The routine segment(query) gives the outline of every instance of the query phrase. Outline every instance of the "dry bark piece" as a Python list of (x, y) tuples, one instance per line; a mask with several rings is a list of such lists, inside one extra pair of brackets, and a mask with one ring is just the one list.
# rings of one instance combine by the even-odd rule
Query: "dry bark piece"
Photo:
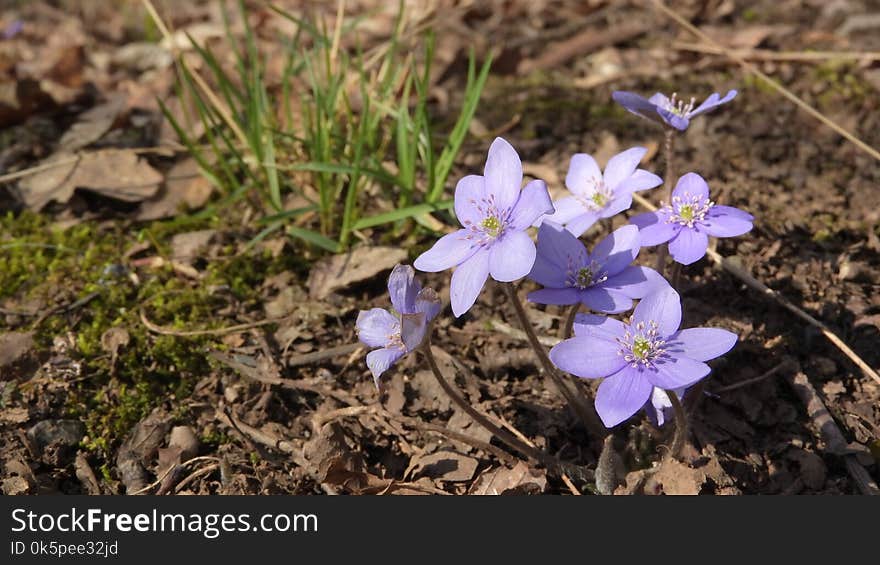
[(310, 298), (319, 300), (324, 298), (334, 291), (354, 283), (368, 279), (381, 272), (390, 269), (407, 258), (406, 250), (394, 247), (378, 246), (362, 246), (344, 254), (334, 255), (321, 260), (312, 267), (308, 282)]
[(109, 198), (129, 202), (140, 202), (156, 194), (162, 180), (161, 174), (140, 158), (134, 151), (125, 149), (106, 149), (82, 153), (77, 156), (67, 153), (57, 153), (41, 164), (58, 164), (22, 179), (18, 187), (18, 192), (25, 205), (34, 210), (39, 211), (51, 201), (65, 203), (70, 199), (77, 188), (93, 191)]

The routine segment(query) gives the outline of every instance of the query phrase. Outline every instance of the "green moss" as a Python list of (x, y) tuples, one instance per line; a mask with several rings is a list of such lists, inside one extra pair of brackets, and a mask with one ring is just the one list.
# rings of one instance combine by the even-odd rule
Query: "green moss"
[[(138, 231), (129, 231), (126, 226), (84, 222), (64, 230), (53, 227), (46, 217), (29, 212), (0, 216), (0, 299), (6, 299), (10, 305), (38, 303), (57, 310), (33, 327), (38, 347), (49, 350), (55, 337), (73, 335), (75, 347), (69, 354), (82, 364), (82, 377), (72, 384), (65, 402), (65, 415), (84, 421), (89, 439), (84, 446), (99, 456), (107, 457), (135, 424), (161, 403), (178, 409), (174, 416), (185, 419), (186, 410), (179, 401), (191, 395), (198, 380), (212, 371), (205, 355), (206, 349), (222, 347), (216, 336), (177, 337), (150, 332), (140, 320), (141, 310), (154, 324), (175, 329), (208, 329), (235, 323), (218, 318), (216, 312), (232, 301), (239, 301), (239, 306), (257, 308), (263, 279), (286, 269), (302, 269), (301, 260), (288, 254), (276, 259), (259, 247), (242, 254), (242, 244), (220, 248), (218, 256), (200, 265), (206, 276), (197, 282), (179, 275), (171, 267), (130, 269), (124, 253), (142, 240), (152, 242), (155, 254), (167, 256), (171, 237), (177, 233), (221, 226), (221, 219), (182, 217), (171, 221), (150, 223)], [(122, 327), (129, 333), (129, 343), (118, 351), (115, 359), (102, 347), (101, 338), (109, 328)], [(0, 330), (6, 322), (0, 316)]]

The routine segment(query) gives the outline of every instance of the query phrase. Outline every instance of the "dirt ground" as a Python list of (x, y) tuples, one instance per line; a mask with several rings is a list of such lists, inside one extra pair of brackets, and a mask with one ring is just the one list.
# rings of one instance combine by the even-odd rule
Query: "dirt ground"
[[(178, 223), (163, 232), (140, 215), (143, 205), (81, 194), (34, 215), (16, 196), (17, 179), (0, 186), (0, 209), (10, 210), (0, 233), (0, 256), (22, 238), (55, 222), (86, 231), (71, 245), (84, 256), (103, 238), (99, 264), (124, 266), (124, 274), (109, 283), (126, 289), (112, 307), (127, 309), (128, 326), (97, 318), (97, 309), (111, 303), (103, 289), (62, 273), (36, 272), (15, 292), (0, 294), (0, 461), (5, 494), (91, 493), (302, 494), (591, 493), (601, 440), (588, 435), (543, 375), (500, 288), (489, 284), (471, 311), (457, 320), (446, 311), (434, 326), (438, 360), (476, 407), (515, 429), (540, 448), (573, 465), (567, 477), (480, 446), (493, 438), (450, 403), (418, 354), (409, 355), (389, 372), (377, 392), (356, 342), (354, 322), (360, 309), (387, 307), (386, 280), (390, 267), (339, 285), (315, 282), (330, 261), (293, 240), (268, 240), (253, 258), (244, 246), (260, 229), (238, 210), (209, 223)], [(648, 3), (598, 2), (451, 2), (438, 26), (435, 116), (440, 124), (459, 105), (469, 45), (482, 57), (494, 48), (495, 62), (469, 138), (450, 179), (479, 172), (491, 137), (502, 135), (519, 150), (527, 175), (545, 179), (553, 192), (561, 189), (570, 154), (590, 152), (601, 162), (619, 150), (638, 145), (650, 148), (644, 167), (663, 175), (662, 131), (614, 106), (612, 90), (696, 96), (738, 88), (736, 101), (695, 121), (677, 145), (678, 170), (697, 172), (708, 180), (715, 201), (749, 210), (756, 218), (754, 230), (743, 237), (719, 240), (717, 250), (830, 328), (872, 367), (880, 367), (880, 169), (876, 160), (724, 57), (717, 55)], [(658, 430), (641, 414), (612, 430), (620, 493), (765, 494), (859, 494), (853, 465), (880, 479), (880, 387), (813, 327), (705, 259), (682, 271), (683, 325), (729, 328), (741, 337), (733, 352), (715, 361), (703, 394), (691, 399), (691, 434), (681, 463), (669, 464), (636, 487), (671, 442), (672, 425)], [(880, 14), (873, 2), (718, 1), (669, 3), (672, 8), (725, 47), (742, 50), (763, 71), (871, 147), (880, 148)], [(42, 105), (5, 124), (0, 174), (25, 170), (49, 155), (79, 114), (120, 93), (130, 111), (101, 138), (100, 147), (156, 147), (165, 128), (140, 71), (101, 71), (97, 61), (132, 41), (124, 12), (112, 20), (61, 5), (10, 9), (0, 13), (2, 24), (26, 17), (20, 41), (36, 50), (49, 25), (64, 21), (82, 32), (86, 69), (64, 88), (89, 91), (88, 96)], [(214, 229), (198, 247), (200, 257), (186, 264), (198, 274), (243, 258), (243, 275), (220, 271), (182, 317), (154, 315), (136, 287), (158, 277), (166, 292), (197, 288), (205, 278), (174, 269), (155, 272), (148, 246), (172, 245), (160, 238)], [(410, 262), (435, 239), (425, 232), (401, 241), (379, 230), (364, 231), (370, 243), (403, 247), (403, 261)], [(565, 314), (561, 309), (529, 306), (538, 334), (556, 337)], [(448, 302), (449, 272), (422, 276)], [(588, 245), (627, 220), (621, 217), (584, 235)], [(173, 16), (177, 28), (210, 20), (212, 13)], [(89, 352), (82, 335), (98, 323), (101, 347)], [(132, 381), (123, 363), (142, 364), (149, 382)], [(182, 157), (146, 156), (163, 174)], [(195, 337), (180, 333), (204, 327), (207, 319), (213, 328), (244, 327)], [(840, 428), (845, 444), (830, 445), (827, 426)], [(185, 350), (160, 358), (156, 351), (177, 344)], [(32, 293), (45, 280), (54, 280), (52, 292)], [(845, 60), (827, 52), (862, 52)], [(816, 403), (823, 403), (832, 418), (823, 420)], [(519, 286), (520, 297), (534, 287), (527, 280)], [(818, 53), (815, 59), (798, 60), (795, 53)], [(351, 5), (352, 14), (371, 3)]]

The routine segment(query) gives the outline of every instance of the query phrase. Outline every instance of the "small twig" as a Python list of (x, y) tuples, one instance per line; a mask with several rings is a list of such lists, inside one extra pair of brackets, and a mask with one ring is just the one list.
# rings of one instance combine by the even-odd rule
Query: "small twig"
[[(854, 363), (867, 375), (880, 385), (880, 375), (823, 323), (793, 304), (778, 292), (768, 287), (740, 267), (710, 247), (707, 251), (707, 256), (716, 266), (734, 276), (753, 289), (773, 299), (786, 309), (809, 324), (817, 328), (827, 339)], [(634, 192), (633, 199), (649, 210), (656, 211), (657, 207), (640, 195)]]
[(174, 491), (175, 493), (179, 493), (189, 484), (197, 479), (214, 472), (220, 468), (220, 463), (215, 463), (201, 468), (194, 471), (189, 475), (183, 479), (175, 486)]
[[(489, 319), (489, 324), (492, 330), (519, 340), (527, 342), (529, 338), (523, 330), (516, 328), (497, 318)], [(554, 346), (559, 342), (559, 338), (546, 335), (539, 335), (538, 339), (541, 344), (548, 347)]]
[(133, 492), (128, 493), (128, 495), (138, 495), (149, 491), (153, 488), (160, 485), (165, 479), (169, 475), (174, 471), (191, 465), (198, 462), (209, 461), (217, 462), (220, 460), (216, 457), (210, 456), (198, 456), (177, 465), (171, 465), (153, 482)]
[(708, 45), (699, 43), (673, 42), (670, 46), (675, 49), (714, 55), (721, 55), (749, 60), (764, 61), (803, 62), (822, 62), (830, 60), (854, 60), (868, 62), (880, 60), (880, 52), (838, 51), (809, 51), (805, 52), (791, 51), (775, 51), (767, 49), (730, 49), (713, 45)]
[(808, 415), (819, 432), (828, 453), (843, 457), (848, 472), (862, 493), (866, 495), (879, 495), (880, 491), (876, 483), (865, 469), (858, 461), (855, 454), (849, 453), (846, 440), (821, 398), (804, 373), (799, 372), (790, 381), (796, 393), (803, 403)]
[(267, 325), (278, 323), (288, 318), (285, 317), (265, 319), (258, 321), (220, 328), (197, 330), (176, 330), (160, 326), (150, 321), (146, 316), (143, 307), (140, 311), (140, 320), (148, 330), (161, 335), (166, 335), (180, 337), (187, 337), (209, 335), (221, 335), (229, 333), (239, 332)]
[(289, 360), (284, 364), (288, 367), (294, 367), (302, 365), (320, 362), (332, 358), (340, 356), (354, 354), (360, 350), (364, 349), (363, 344), (359, 343), (351, 343), (337, 346), (310, 353), (299, 355)]
[(769, 378), (775, 375), (783, 369), (794, 366), (793, 359), (786, 359), (781, 362), (761, 375), (756, 377), (744, 380), (740, 382), (719, 388), (710, 392), (713, 394), (719, 394), (728, 392), (760, 382)]
[(859, 138), (808, 104), (781, 84), (761, 71), (754, 65), (736, 54), (733, 50), (726, 48), (714, 40), (695, 26), (665, 5), (661, 0), (652, 0), (653, 4), (661, 11), (683, 28), (696, 36), (707, 44), (723, 51), (726, 56), (740, 65), (747, 71), (758, 77), (786, 98), (803, 110), (874, 158), (880, 161), (880, 152), (868, 145)]

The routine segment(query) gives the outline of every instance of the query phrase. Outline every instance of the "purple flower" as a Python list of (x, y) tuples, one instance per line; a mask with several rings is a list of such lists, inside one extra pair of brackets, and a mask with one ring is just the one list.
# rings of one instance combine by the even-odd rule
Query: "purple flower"
[(499, 137), (494, 140), (489, 150), (483, 176), (469, 175), (459, 180), (455, 192), (455, 213), (463, 228), (438, 240), (431, 249), (420, 255), (413, 264), (418, 270), (436, 272), (457, 266), (452, 276), (450, 294), (452, 310), (457, 318), (467, 312), (476, 300), (488, 276), (500, 282), (510, 282), (520, 279), (529, 273), (535, 261), (536, 247), (526, 231), (540, 216), (553, 212), (554, 208), (544, 181), (538, 180), (531, 181), (522, 189), (522, 166), (519, 156), (508, 142)]
[(395, 313), (379, 308), (359, 312), (356, 327), (360, 341), (370, 347), (377, 348), (366, 355), (367, 366), (372, 373), (377, 385), (380, 375), (405, 354), (414, 350), (421, 344), (430, 322), (440, 312), (440, 301), (435, 291), (429, 288), (422, 289), (421, 285), (414, 277), (415, 271), (411, 266), (399, 264), (394, 267), (388, 279), (388, 290)]
[(696, 173), (688, 173), (680, 178), (672, 193), (672, 204), (664, 206), (655, 212), (643, 213), (630, 218), (631, 222), (640, 227), (641, 246), (654, 246), (668, 241), (670, 254), (676, 262), (686, 265), (692, 264), (704, 256), (708, 247), (708, 236), (719, 237), (731, 237), (741, 235), (752, 229), (753, 216), (735, 207), (717, 205), (709, 199), (709, 188), (705, 180)]
[(712, 94), (701, 104), (694, 109), (695, 99), (691, 98), (689, 102), (677, 98), (674, 92), (671, 98), (656, 92), (651, 98), (647, 99), (632, 92), (616, 91), (612, 93), (612, 98), (630, 112), (645, 118), (667, 124), (681, 131), (686, 130), (691, 118), (711, 110), (732, 100), (737, 94), (737, 90), (730, 90), (722, 99), (718, 93)]
[(560, 226), (544, 220), (539, 230), (536, 261), (528, 277), (545, 287), (527, 295), (530, 301), (542, 304), (567, 305), (581, 303), (594, 310), (607, 313), (618, 313), (632, 309), (632, 299), (639, 299), (669, 284), (652, 268), (631, 265), (639, 253), (639, 233), (636, 226), (629, 225), (621, 227), (602, 240), (591, 255), (578, 238)]
[(593, 157), (587, 154), (580, 153), (572, 156), (565, 183), (572, 195), (564, 197), (554, 203), (556, 210), (552, 215), (545, 216), (542, 220), (547, 220), (563, 225), (576, 236), (580, 236), (599, 219), (611, 217), (632, 206), (632, 192), (653, 188), (662, 184), (663, 180), (658, 176), (637, 167), (647, 150), (640, 147), (634, 147), (616, 155), (608, 161), (603, 175)]
[(681, 308), (679, 296), (670, 286), (645, 297), (636, 307), (628, 324), (615, 319), (593, 315), (579, 315), (574, 326), (575, 337), (562, 341), (551, 350), (550, 357), (557, 367), (582, 378), (604, 378), (599, 387), (596, 398), (596, 410), (606, 427), (612, 427), (624, 421), (641, 409), (649, 400), (655, 386), (664, 390), (674, 390), (690, 386), (710, 373), (710, 367), (704, 362), (728, 352), (736, 342), (737, 336), (729, 331), (713, 328), (695, 328), (680, 330)]

